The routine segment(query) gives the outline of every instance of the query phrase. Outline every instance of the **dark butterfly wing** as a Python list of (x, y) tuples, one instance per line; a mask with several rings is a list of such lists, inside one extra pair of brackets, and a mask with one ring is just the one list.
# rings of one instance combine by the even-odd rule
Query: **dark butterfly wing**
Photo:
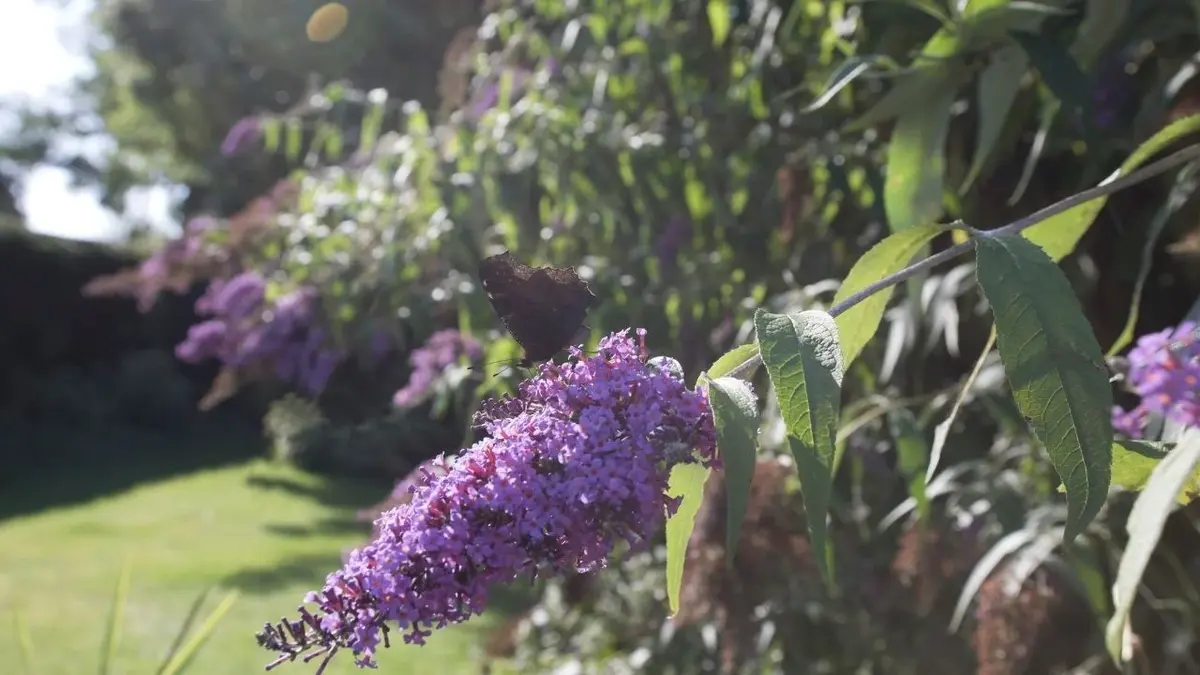
[(569, 345), (578, 332), (595, 297), (586, 283), (573, 269), (549, 267), (535, 268), (520, 263), (508, 252), (482, 260), (479, 270), (480, 279), (489, 300), (508, 331), (525, 351), (525, 363), (547, 360)]

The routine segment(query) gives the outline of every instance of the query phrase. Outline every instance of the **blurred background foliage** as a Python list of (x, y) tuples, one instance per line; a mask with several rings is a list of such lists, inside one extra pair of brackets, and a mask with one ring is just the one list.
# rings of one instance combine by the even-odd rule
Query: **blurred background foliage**
[[(22, 110), (22, 126), (0, 149), (0, 314), (0, 423), (6, 438), (25, 439), (44, 426), (148, 428), (168, 438), (214, 428), (266, 436), (272, 457), (314, 473), (375, 478), (382, 494), (423, 460), (471, 443), (470, 415), (481, 398), (512, 390), (519, 348), (501, 330), (474, 276), (479, 259), (507, 247), (526, 263), (576, 266), (600, 299), (590, 316), (591, 338), (629, 326), (647, 327), (651, 350), (679, 358), (690, 381), (725, 351), (750, 340), (752, 311), (825, 307), (854, 261), (889, 232), (959, 217), (975, 228), (993, 228), (1101, 181), (1156, 131), (1199, 112), (1200, 6), (1184, 0), (912, 0), (877, 2), (785, 0), (347, 1), (349, 22), (326, 43), (307, 39), (317, 0), (270, 7), (241, 0), (97, 0), (93, 75), (77, 84), (72, 113)], [(1052, 470), (1012, 404), (989, 338), (990, 320), (969, 263), (957, 262), (907, 283), (876, 338), (849, 371), (833, 527), (841, 594), (830, 598), (817, 582), (777, 412), (768, 407), (750, 512), (735, 566), (726, 570), (719, 481), (713, 484), (689, 551), (683, 613), (667, 618), (659, 551), (646, 552), (594, 577), (555, 581), (491, 635), (486, 654), (498, 671), (616, 673), (917, 672), (988, 673), (1114, 672), (1100, 639), (1130, 500), (1117, 494), (1085, 537), (1061, 546), (1064, 511)], [(1105, 347), (1122, 333), (1146, 250), (1151, 256), (1135, 333), (1159, 330), (1193, 314), (1200, 290), (1198, 210), (1188, 181), (1166, 176), (1113, 196), (1064, 265)], [(151, 184), (185, 185), (178, 238), (141, 230), (118, 248), (57, 241), (24, 233), (11, 195), (22, 171), (39, 162), (65, 166), (119, 210), (130, 189)], [(1133, 673), (1200, 672), (1198, 535), (1194, 505), (1173, 515), (1136, 607)], [(920, 481), (939, 425), (977, 366), (932, 483)], [(49, 460), (34, 440), (3, 444), (9, 482)], [(450, 328), (481, 342), (482, 359), (425, 345), (431, 335)], [(220, 299), (248, 272), (262, 281), (245, 312), (226, 311)], [(109, 136), (106, 152), (67, 152), (55, 138)], [(281, 329), (283, 298), (313, 297), (311, 310)], [(320, 354), (337, 365), (317, 386), (294, 374), (313, 370)], [(393, 400), (393, 393), (418, 381), (423, 395)]]

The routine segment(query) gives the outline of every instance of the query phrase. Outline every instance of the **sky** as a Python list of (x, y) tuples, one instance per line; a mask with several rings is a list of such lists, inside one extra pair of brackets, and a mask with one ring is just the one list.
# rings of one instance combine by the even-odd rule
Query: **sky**
[[(67, 100), (63, 93), (72, 79), (90, 72), (90, 63), (83, 54), (83, 38), (91, 0), (0, 0), (4, 7), (0, 30), (0, 78), (0, 101), (18, 97), (40, 104), (52, 105)], [(121, 239), (129, 227), (111, 211), (101, 206), (96, 192), (71, 186), (68, 173), (58, 168), (40, 167), (24, 178), (19, 202), (30, 230), (67, 238), (103, 241)], [(155, 188), (130, 194), (130, 210), (135, 217), (151, 223), (155, 228), (170, 232), (178, 227), (169, 212), (172, 197), (167, 189)]]

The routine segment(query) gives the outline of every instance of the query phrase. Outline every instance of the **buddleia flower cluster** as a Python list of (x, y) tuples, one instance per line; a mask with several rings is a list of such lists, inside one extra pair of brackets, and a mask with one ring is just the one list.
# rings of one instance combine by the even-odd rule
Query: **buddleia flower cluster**
[(211, 358), (219, 359), (225, 366), (237, 368), (269, 367), (280, 380), (295, 383), (310, 393), (320, 393), (341, 358), (341, 354), (327, 346), (325, 333), (316, 324), (319, 298), (312, 287), (302, 287), (271, 301), (266, 300), (266, 279), (258, 272), (248, 270), (227, 280), (217, 279), (211, 282), (206, 291), (196, 302), (197, 314), (212, 317), (191, 327), (185, 340), (176, 347), (176, 356), (186, 362), (195, 363)]
[(1200, 333), (1195, 322), (1187, 321), (1176, 327), (1142, 336), (1127, 357), (1129, 366), (1126, 378), (1127, 386), (1140, 397), (1140, 402), (1130, 410), (1114, 407), (1113, 421), (1115, 430), (1132, 438), (1141, 438), (1151, 415), (1157, 415), (1185, 426), (1200, 426)]
[(410, 354), (409, 361), (412, 368), (409, 379), (405, 386), (396, 392), (393, 398), (393, 404), (398, 408), (404, 409), (412, 407), (426, 400), (436, 387), (438, 380), (447, 369), (459, 362), (460, 358), (465, 356), (469, 361), (477, 361), (483, 356), (482, 345), (472, 337), (454, 329), (447, 329), (433, 333), (422, 347), (416, 349)]
[(377, 650), (390, 645), (389, 634), (394, 625), (408, 644), (422, 644), (434, 630), (469, 619), (485, 610), (490, 586), (526, 575), (556, 575), (600, 569), (621, 546), (644, 550), (679, 503), (666, 495), (670, 469), (680, 463), (717, 464), (712, 412), (702, 391), (687, 388), (671, 360), (646, 358), (643, 329), (636, 340), (623, 330), (605, 337), (593, 357), (573, 348), (565, 365), (543, 364), (535, 376), (519, 384), (517, 396), (485, 401), (473, 421), (487, 436), (455, 457), (440, 459), (440, 472), (426, 472), (413, 486), (412, 500), (382, 514), (375, 524), (378, 537), (350, 554), (344, 567), (330, 574), (322, 591), (309, 594), (296, 619), (269, 625), (258, 636), (259, 644), (279, 654), (270, 667), (297, 658), (324, 658), (321, 669), (338, 650), (350, 650), (360, 666), (374, 666)]

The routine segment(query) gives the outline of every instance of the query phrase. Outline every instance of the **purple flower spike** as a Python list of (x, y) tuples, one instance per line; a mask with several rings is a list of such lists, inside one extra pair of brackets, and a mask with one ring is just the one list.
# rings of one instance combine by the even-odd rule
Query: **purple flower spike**
[(490, 585), (528, 574), (584, 572), (602, 568), (618, 545), (644, 546), (679, 504), (665, 495), (671, 466), (687, 461), (716, 466), (715, 432), (709, 407), (702, 391), (688, 389), (669, 369), (647, 365), (642, 343), (622, 331), (602, 339), (595, 357), (573, 350), (566, 365), (543, 364), (535, 377), (520, 384), (518, 397), (485, 402), (475, 421), (489, 436), (412, 484), (413, 500), (383, 514), (375, 523), (378, 538), (350, 554), (344, 567), (328, 576), (324, 589), (308, 596), (316, 611), (301, 608), (299, 620), (270, 625), (257, 637), (261, 645), (280, 654), (278, 662), (350, 649), (360, 666), (373, 667), (379, 645), (388, 646), (389, 623), (400, 629), (404, 642), (421, 645), (433, 630), (464, 621), (485, 610)]

